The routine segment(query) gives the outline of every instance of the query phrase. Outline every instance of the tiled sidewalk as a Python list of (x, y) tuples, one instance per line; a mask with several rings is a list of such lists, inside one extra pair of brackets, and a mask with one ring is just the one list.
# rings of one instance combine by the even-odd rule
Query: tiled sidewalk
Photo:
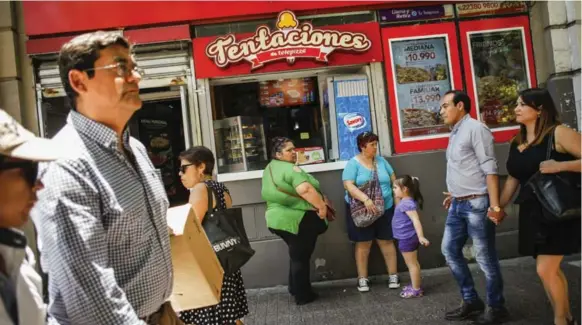
[[(402, 300), (399, 296), (399, 290), (387, 289), (386, 278), (373, 278), (370, 293), (358, 293), (354, 279), (320, 283), (315, 283), (315, 288), (320, 295), (320, 299), (311, 304), (299, 307), (294, 304), (285, 287), (249, 290), (248, 294), (250, 313), (245, 319), (246, 325), (312, 324), (316, 325), (331, 324), (335, 325), (344, 324), (356, 325), (371, 324), (454, 324), (443, 319), (444, 311), (458, 306), (460, 299), (458, 288), (447, 268), (423, 271), (423, 278), (426, 296), (419, 299)], [(506, 305), (511, 314), (511, 321), (505, 324), (550, 325), (553, 319), (551, 308), (535, 269), (535, 261), (529, 257), (501, 261), (505, 287)], [(574, 315), (580, 320), (580, 256), (564, 261), (563, 268), (569, 283), (570, 293)], [(485, 300), (485, 281), (482, 273), (474, 263), (471, 267), (481, 297)], [(408, 283), (408, 274), (401, 274), (403, 285)], [(455, 324), (471, 324), (469, 322), (460, 322)]]

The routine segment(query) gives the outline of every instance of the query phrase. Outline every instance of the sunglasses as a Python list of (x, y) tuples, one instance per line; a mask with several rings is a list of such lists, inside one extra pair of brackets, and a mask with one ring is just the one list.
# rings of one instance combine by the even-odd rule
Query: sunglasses
[(23, 176), (27, 182), (31, 187), (35, 185), (38, 178), (38, 162), (26, 161), (21, 162), (0, 162), (0, 171), (8, 170), (13, 169), (21, 169), (23, 173)]
[(193, 164), (189, 164), (181, 165), (179, 168), (180, 172), (183, 174), (185, 174), (187, 169), (189, 166), (193, 166), (195, 164), (191, 163)]

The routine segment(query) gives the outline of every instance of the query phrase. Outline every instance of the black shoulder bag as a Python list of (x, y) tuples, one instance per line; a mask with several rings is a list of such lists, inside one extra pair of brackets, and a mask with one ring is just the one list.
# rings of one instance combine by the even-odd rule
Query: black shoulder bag
[[(564, 173), (550, 174), (542, 174), (539, 170), (527, 181), (526, 186), (530, 188), (536, 196), (543, 208), (542, 214), (545, 222), (550, 223), (555, 223), (568, 220), (581, 218), (581, 190), (580, 183), (573, 183), (571, 177), (567, 177)], [(551, 132), (547, 151), (546, 160), (550, 160), (552, 151), (554, 147), (554, 131)]]
[(236, 208), (224, 209), (213, 211), (213, 196), (214, 190), (207, 186), (208, 196), (208, 209), (202, 223), (203, 228), (223, 268), (225, 274), (232, 274), (239, 270), (242, 266), (248, 262), (255, 252), (251, 247), (244, 227), (241, 208)]

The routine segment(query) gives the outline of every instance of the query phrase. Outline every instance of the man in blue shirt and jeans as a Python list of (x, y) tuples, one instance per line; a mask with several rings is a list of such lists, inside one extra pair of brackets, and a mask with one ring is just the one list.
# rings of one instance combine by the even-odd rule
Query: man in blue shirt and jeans
[[(447, 162), (447, 174), (446, 178), (448, 191), (443, 204), (448, 212), (442, 244), (442, 252), (460, 288), (463, 301), (460, 307), (446, 313), (446, 320), (463, 320), (480, 315), (473, 324), (499, 324), (508, 318), (508, 313), (504, 306), (503, 282), (495, 246), (495, 224), (488, 218), (488, 214), (499, 220), (505, 215), (499, 206), (499, 191), (498, 168), (494, 150), (492, 133), (484, 124), (470, 117), (470, 100), (467, 94), (461, 91), (448, 91), (441, 101), (441, 114), (445, 123), (452, 127), (450, 138), (446, 154)], [(464, 245), (469, 237), (472, 239), (476, 260), (485, 275), (487, 284), (487, 309), (475, 290), (473, 279), (462, 251)]]

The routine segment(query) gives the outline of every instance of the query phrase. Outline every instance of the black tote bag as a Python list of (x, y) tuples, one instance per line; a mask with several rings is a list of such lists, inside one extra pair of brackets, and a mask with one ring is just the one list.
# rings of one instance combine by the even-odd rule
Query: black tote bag
[[(573, 183), (571, 177), (564, 173), (550, 174), (544, 174), (538, 171), (527, 181), (526, 186), (530, 188), (536, 196), (543, 208), (542, 215), (546, 223), (554, 223), (568, 220), (581, 218), (581, 190), (580, 183)], [(546, 160), (550, 160), (552, 151), (554, 147), (554, 130), (550, 135), (546, 158)]]
[(208, 196), (208, 209), (202, 223), (203, 228), (223, 268), (225, 274), (232, 274), (239, 270), (242, 266), (248, 262), (255, 252), (251, 247), (245, 230), (242, 218), (242, 208), (221, 209), (213, 212), (213, 196), (214, 190), (207, 186)]

